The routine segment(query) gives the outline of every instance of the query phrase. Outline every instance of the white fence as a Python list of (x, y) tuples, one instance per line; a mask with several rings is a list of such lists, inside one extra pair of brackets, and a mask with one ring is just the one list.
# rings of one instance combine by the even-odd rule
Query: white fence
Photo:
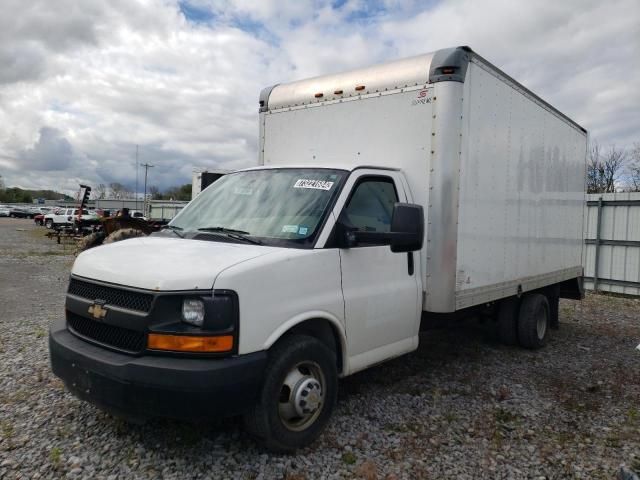
[(152, 201), (148, 203), (148, 217), (157, 220), (170, 220), (189, 202), (173, 201)]
[(640, 295), (640, 193), (612, 193), (608, 194), (588, 194), (584, 230), (585, 246), (583, 254), (583, 263), (585, 271), (585, 288), (595, 290), (635, 295)]

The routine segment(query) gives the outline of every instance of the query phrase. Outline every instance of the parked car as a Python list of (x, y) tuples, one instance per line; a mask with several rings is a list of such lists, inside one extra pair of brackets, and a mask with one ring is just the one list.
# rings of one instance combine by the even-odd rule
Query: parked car
[(130, 214), (131, 217), (147, 221), (147, 218), (142, 211), (134, 210), (132, 210), (131, 209)]
[[(50, 213), (44, 216), (44, 223), (47, 229), (66, 227), (73, 224), (74, 219), (78, 218), (79, 209), (69, 208), (57, 210), (55, 213)], [(88, 210), (84, 209), (82, 211), (82, 218), (86, 220), (97, 220), (98, 216), (94, 213), (90, 214)]]
[(28, 218), (32, 215), (29, 210), (28, 210), (24, 207), (20, 207), (14, 206), (10, 208), (10, 217), (19, 218)]
[(51, 207), (33, 207), (32, 210), (34, 214), (34, 223), (41, 226), (44, 225), (44, 219), (45, 215), (54, 211), (55, 210)]
[(8, 207), (2, 206), (0, 206), (0, 217), (9, 217), (11, 212), (11, 211)]

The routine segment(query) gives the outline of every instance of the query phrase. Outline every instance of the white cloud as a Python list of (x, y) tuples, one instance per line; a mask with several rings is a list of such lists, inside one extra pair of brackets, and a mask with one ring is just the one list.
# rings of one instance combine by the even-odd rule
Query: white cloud
[(140, 145), (140, 160), (154, 164), (149, 183), (165, 187), (188, 181), (194, 166), (234, 168), (252, 165), (257, 157), (257, 99), (260, 88), (278, 82), (342, 70), (465, 43), (588, 128), (601, 144), (615, 143), (625, 147), (640, 139), (640, 4), (635, 0), (518, 2), (457, 0), (444, 3), (391, 0), (372, 2), (348, 0), (335, 8), (325, 0), (278, 2), (274, 0), (191, 0), (182, 13), (179, 3), (169, 0), (47, 1), (4, 0), (5, 14), (0, 19), (0, 172), (7, 184), (28, 187), (52, 187), (74, 191), (79, 181), (95, 184), (116, 181), (133, 186), (135, 145)]

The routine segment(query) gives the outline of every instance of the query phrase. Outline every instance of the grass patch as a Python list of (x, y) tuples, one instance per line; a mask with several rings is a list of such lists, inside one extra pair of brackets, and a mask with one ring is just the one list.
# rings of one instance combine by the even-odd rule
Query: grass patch
[(37, 338), (39, 339), (43, 338), (46, 334), (47, 333), (46, 330), (40, 327), (38, 327), (33, 331), (33, 335)]
[(342, 462), (348, 465), (352, 465), (356, 463), (357, 459), (356, 455), (352, 452), (347, 452), (342, 455)]
[(499, 408), (494, 411), (494, 419), (498, 425), (506, 425), (514, 422), (519, 419), (519, 416), (501, 408)]
[(563, 401), (562, 405), (565, 410), (571, 411), (579, 413), (594, 412), (598, 412), (601, 408), (601, 404), (597, 401), (584, 398), (577, 398), (572, 396)]
[(58, 468), (59, 467), (61, 462), (62, 452), (60, 448), (58, 447), (54, 447), (50, 450), (49, 454), (49, 458), (54, 468)]
[(444, 416), (445, 421), (450, 424), (455, 422), (458, 420), (458, 416), (455, 413), (451, 412), (447, 412)]
[(10, 438), (15, 434), (13, 424), (7, 421), (4, 421), (0, 423), (0, 432), (2, 433), (2, 437), (6, 439)]

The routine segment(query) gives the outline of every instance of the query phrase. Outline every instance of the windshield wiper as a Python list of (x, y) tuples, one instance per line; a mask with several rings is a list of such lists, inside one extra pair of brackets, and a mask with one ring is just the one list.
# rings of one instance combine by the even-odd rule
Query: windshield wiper
[(222, 233), (233, 239), (239, 240), (258, 245), (262, 244), (262, 242), (258, 240), (247, 237), (246, 235), (250, 235), (250, 232), (222, 227), (216, 226), (218, 227), (208, 227), (198, 228), (198, 231), (218, 233)]
[(217, 226), (215, 227), (208, 227), (198, 228), (198, 231), (217, 232), (230, 233), (234, 233), (244, 235), (248, 235), (251, 233), (249, 232), (240, 230), (232, 229), (224, 227)]
[(167, 225), (163, 228), (168, 229), (169, 229), (179, 237), (182, 238), (184, 238), (184, 234), (179, 233), (184, 229), (181, 227), (171, 225)]

